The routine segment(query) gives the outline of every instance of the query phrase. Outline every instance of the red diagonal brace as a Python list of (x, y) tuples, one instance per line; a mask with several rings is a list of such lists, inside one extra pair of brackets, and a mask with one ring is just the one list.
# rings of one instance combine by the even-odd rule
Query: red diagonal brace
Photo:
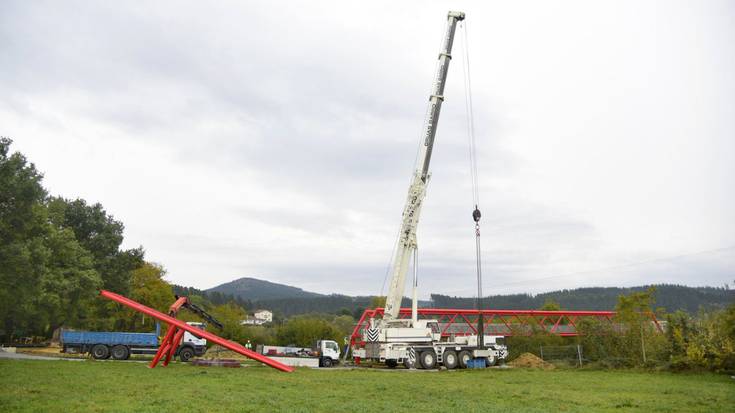
[[(105, 290), (101, 290), (100, 295), (107, 298), (129, 307), (135, 310), (169, 324), (170, 333), (173, 336), (174, 327), (188, 332), (198, 337), (203, 338), (250, 358), (282, 371), (287, 372), (292, 372), (294, 368), (276, 361), (268, 357), (249, 350), (238, 344), (225, 339), (211, 333), (189, 325), (179, 320), (143, 305), (123, 296)], [(153, 360), (157, 363), (161, 356), (166, 352), (162, 351), (165, 340), (157, 355)], [(151, 368), (156, 365), (152, 361)], [(169, 341), (174, 338), (172, 336)]]
[(175, 332), (176, 328), (170, 325), (165, 338), (161, 342), (160, 346), (156, 354), (153, 359), (149, 365), (149, 368), (154, 368), (158, 363), (164, 354), (166, 354), (171, 344), (171, 340)]
[(175, 334), (173, 339), (170, 344), (169, 350), (163, 363), (163, 366), (167, 366), (172, 358), (173, 358), (182, 340), (184, 334), (184, 330), (178, 330)]

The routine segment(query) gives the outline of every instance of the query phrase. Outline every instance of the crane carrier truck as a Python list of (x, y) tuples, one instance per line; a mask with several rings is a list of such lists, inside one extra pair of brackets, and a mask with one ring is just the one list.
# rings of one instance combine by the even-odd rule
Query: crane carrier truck
[[(416, 232), (420, 213), (430, 175), (429, 166), (440, 113), (456, 27), (466, 17), (463, 12), (449, 11), (446, 30), (443, 40), (437, 70), (430, 97), (423, 138), (417, 158), (417, 165), (411, 182), (402, 216), (402, 222), (391, 268), (391, 279), (387, 294), (383, 319), (372, 319), (366, 332), (367, 342), (364, 348), (353, 349), (353, 357), (385, 363), (389, 368), (403, 364), (408, 368), (417, 367), (431, 369), (442, 365), (448, 369), (467, 367), (470, 360), (478, 359), (490, 366), (507, 357), (507, 349), (500, 341), (500, 336), (478, 335), (463, 336), (443, 341), (438, 320), (419, 320), (417, 316), (417, 266), (416, 251), (417, 247)], [(409, 264), (413, 256), (413, 271), (412, 315), (410, 319), (400, 319), (399, 315)]]

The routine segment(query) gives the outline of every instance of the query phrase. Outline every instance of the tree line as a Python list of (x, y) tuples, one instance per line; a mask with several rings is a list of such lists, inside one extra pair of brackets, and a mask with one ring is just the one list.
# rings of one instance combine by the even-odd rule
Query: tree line
[(126, 294), (131, 292), (134, 271), (145, 267), (143, 248), (121, 249), (123, 224), (108, 214), (100, 204), (89, 205), (82, 199), (72, 200), (50, 195), (42, 184), (43, 175), (20, 152), (10, 153), (11, 139), (0, 137), (0, 318), (0, 339), (6, 341), (29, 336), (48, 336), (61, 325), (86, 326), (93, 328), (113, 328), (123, 321), (116, 316), (119, 311), (95, 298), (97, 291), (103, 288)]
[[(552, 301), (558, 303), (567, 310), (604, 310), (611, 311), (617, 306), (618, 297), (647, 291), (650, 286), (640, 286), (627, 288), (609, 287), (581, 288), (549, 292), (535, 295), (526, 294), (498, 295), (485, 297), (483, 301), (486, 308), (516, 310), (538, 308), (548, 301)], [(723, 308), (735, 302), (735, 289), (731, 289), (726, 285), (722, 287), (691, 287), (679, 285), (662, 284), (655, 286), (653, 298), (657, 306), (671, 312), (679, 310), (694, 314), (702, 308), (708, 309)], [(431, 294), (432, 306), (439, 308), (476, 308), (476, 300), (472, 297), (455, 297), (438, 294)]]
[[(612, 323), (595, 319), (580, 320), (577, 324), (578, 337), (566, 337), (550, 334), (546, 330), (535, 327), (530, 331), (517, 331), (507, 339), (511, 360), (526, 351), (542, 357), (542, 347), (581, 345), (584, 362), (588, 366), (606, 368), (641, 368), (683, 370), (709, 370), (735, 373), (735, 304), (720, 308), (701, 309), (696, 313), (692, 314), (679, 310), (667, 313), (660, 308), (656, 310), (656, 287), (651, 287), (645, 290), (618, 296), (615, 308), (616, 314)], [(563, 307), (550, 299), (541, 309), (557, 310)], [(651, 321), (648, 313), (654, 313), (663, 326), (663, 334)]]

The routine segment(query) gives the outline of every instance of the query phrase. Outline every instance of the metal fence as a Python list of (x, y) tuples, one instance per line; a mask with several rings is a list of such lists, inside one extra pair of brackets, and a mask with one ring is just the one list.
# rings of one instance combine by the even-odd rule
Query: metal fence
[(564, 362), (581, 367), (584, 359), (583, 354), (583, 349), (581, 345), (568, 345), (564, 346), (539, 346), (539, 355), (542, 360), (549, 362)]

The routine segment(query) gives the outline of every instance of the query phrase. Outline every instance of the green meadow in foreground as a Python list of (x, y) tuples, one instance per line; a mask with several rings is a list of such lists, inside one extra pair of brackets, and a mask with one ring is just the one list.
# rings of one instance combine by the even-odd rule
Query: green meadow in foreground
[(126, 412), (209, 412), (213, 411), (262, 412), (284, 411), (293, 412), (329, 411), (336, 412), (447, 411), (480, 412), (603, 412), (607, 411), (676, 412), (733, 412), (735, 407), (735, 381), (727, 375), (655, 373), (630, 371), (555, 370), (549, 371), (513, 369), (460, 370), (436, 372), (368, 369), (353, 370), (329, 369), (298, 369), (292, 373), (283, 373), (259, 365), (236, 369), (195, 367), (188, 364), (173, 364), (165, 368), (148, 369), (146, 364), (134, 362), (0, 360), (0, 411), (69, 412), (103, 411)]

